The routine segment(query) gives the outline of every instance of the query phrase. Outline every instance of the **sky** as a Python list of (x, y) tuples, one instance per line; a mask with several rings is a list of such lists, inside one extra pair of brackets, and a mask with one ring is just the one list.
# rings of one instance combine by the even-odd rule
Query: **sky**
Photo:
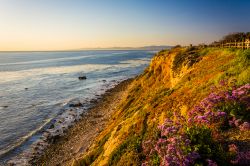
[(250, 4), (250, 0), (0, 0), (0, 51), (17, 51), (52, 50), (65, 50), (103, 47), (137, 47), (149, 45), (175, 45), (179, 44), (183, 45), (203, 43), (209, 43), (220, 38), (227, 33), (250, 31), (250, 19), (249, 14)]

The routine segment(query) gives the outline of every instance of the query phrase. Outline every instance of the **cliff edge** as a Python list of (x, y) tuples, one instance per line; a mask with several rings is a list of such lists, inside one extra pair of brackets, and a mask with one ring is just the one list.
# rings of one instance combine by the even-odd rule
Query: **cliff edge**
[(250, 54), (249, 50), (230, 49), (222, 48), (176, 47), (169, 50), (164, 50), (157, 53), (153, 58), (148, 68), (132, 82), (129, 88), (129, 93), (121, 102), (117, 110), (113, 113), (112, 118), (106, 129), (102, 131), (90, 148), (85, 152), (81, 158), (75, 160), (71, 165), (92, 165), (96, 166), (107, 165), (210, 165), (248, 165), (250, 162), (249, 155), (250, 157), (250, 117), (249, 110), (250, 104), (249, 97), (250, 69), (249, 64)]

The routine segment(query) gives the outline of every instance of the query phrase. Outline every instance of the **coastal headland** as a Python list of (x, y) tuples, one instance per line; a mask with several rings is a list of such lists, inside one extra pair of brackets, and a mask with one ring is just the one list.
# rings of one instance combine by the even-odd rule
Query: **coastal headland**
[(90, 147), (78, 158), (71, 164), (75, 166), (86, 165), (100, 166), (113, 165), (150, 165), (249, 165), (250, 141), (249, 97), (250, 89), (250, 70), (249, 68), (250, 50), (245, 50), (233, 48), (225, 48), (207, 47), (202, 45), (186, 47), (177, 46), (169, 50), (164, 50), (157, 53), (152, 59), (150, 65), (146, 68), (144, 72), (133, 80), (128, 91), (128, 95), (119, 103), (117, 108), (112, 114), (112, 120), (96, 138)]
[(169, 50), (162, 50), (153, 57), (150, 64), (143, 73), (133, 79), (124, 81), (103, 95), (101, 100), (78, 122), (73, 127), (69, 129), (66, 135), (55, 140), (41, 156), (32, 160), (31, 165), (70, 165), (74, 166), (87, 165), (99, 166), (114, 165), (158, 165), (162, 164), (193, 165), (248, 165), (250, 161), (248, 157), (250, 152), (250, 121), (249, 110), (250, 76), (249, 63), (250, 51), (232, 48), (222, 48), (198, 46), (183, 47), (177, 46)]

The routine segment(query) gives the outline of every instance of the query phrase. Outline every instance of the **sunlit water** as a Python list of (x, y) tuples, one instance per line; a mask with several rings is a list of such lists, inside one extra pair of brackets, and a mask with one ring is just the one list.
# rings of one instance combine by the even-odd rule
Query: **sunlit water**
[[(48, 123), (50, 123), (60, 114), (64, 111), (64, 107), (70, 102), (75, 100), (86, 101), (91, 99), (105, 92), (105, 90), (115, 85), (115, 81), (120, 81), (137, 75), (144, 70), (153, 54), (153, 51), (81, 51), (77, 52), (26, 52), (0, 53), (0, 163), (7, 159), (16, 155), (25, 149), (29, 148), (29, 145), (36, 140), (38, 133), (42, 132)], [(80, 81), (77, 77), (83, 75), (87, 75), (87, 80)]]

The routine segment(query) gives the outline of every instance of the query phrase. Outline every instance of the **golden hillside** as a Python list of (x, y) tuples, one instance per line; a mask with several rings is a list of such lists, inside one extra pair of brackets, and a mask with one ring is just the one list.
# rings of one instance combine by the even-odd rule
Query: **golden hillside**
[[(129, 93), (123, 100), (113, 116), (113, 119), (108, 126), (98, 137), (95, 142), (83, 157), (74, 161), (73, 165), (91, 165), (95, 166), (108, 165), (143, 165), (155, 165), (171, 163), (174, 165), (181, 161), (183, 165), (205, 165), (213, 162), (222, 165), (240, 164), (241, 160), (236, 156), (240, 153), (244, 154), (249, 152), (250, 144), (250, 133), (248, 129), (244, 130), (239, 127), (227, 125), (233, 118), (240, 121), (239, 126), (245, 124), (247, 129), (249, 118), (249, 103), (237, 104), (231, 104), (231, 100), (224, 103), (221, 101), (211, 108), (217, 116), (216, 108), (228, 116), (221, 115), (220, 120), (209, 120), (208, 124), (198, 122), (194, 120), (197, 116), (202, 114), (195, 113), (195, 116), (192, 115), (194, 108), (199, 107), (201, 102), (213, 92), (219, 95), (222, 91), (230, 93), (235, 89), (245, 86), (245, 90), (243, 98), (249, 98), (249, 94), (250, 70), (249, 66), (250, 50), (211, 48), (187, 47), (189, 48), (177, 47), (170, 50), (161, 51), (154, 56), (149, 67), (141, 75), (136, 78), (130, 86)], [(163, 134), (163, 130), (159, 129), (158, 125), (163, 125), (164, 131), (168, 126), (166, 119), (171, 122), (170, 126), (174, 126), (179, 129), (170, 136)], [(167, 161), (167, 160), (166, 147), (171, 145), (176, 149), (180, 148), (178, 152), (171, 152), (172, 157), (175, 161)], [(168, 142), (171, 136), (179, 141), (178, 147), (172, 142)], [(187, 145), (183, 145), (180, 138), (185, 138), (190, 141)], [(237, 153), (229, 149), (234, 145), (238, 146)], [(187, 161), (187, 157), (192, 154), (193, 158), (189, 157), (191, 161)], [(157, 146), (163, 149), (157, 150)], [(198, 156), (193, 155), (199, 152)], [(231, 110), (236, 110), (233, 114)], [(163, 142), (161, 145), (158, 140)], [(151, 149), (151, 152), (146, 152)]]

